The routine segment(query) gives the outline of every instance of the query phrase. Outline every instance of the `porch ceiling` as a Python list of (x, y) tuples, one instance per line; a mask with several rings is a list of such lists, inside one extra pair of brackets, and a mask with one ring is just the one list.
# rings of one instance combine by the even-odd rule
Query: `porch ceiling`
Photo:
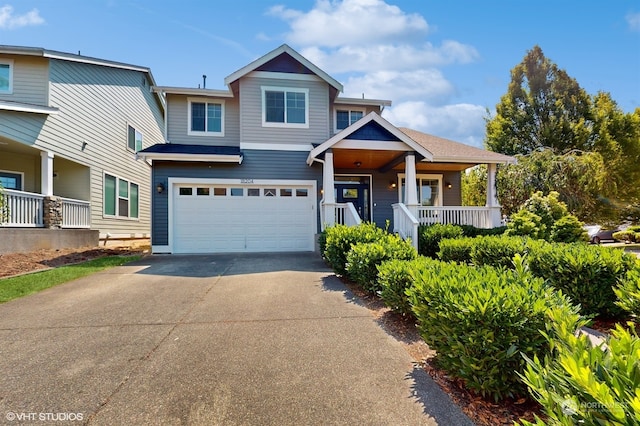
[[(343, 149), (334, 148), (334, 169), (354, 169), (358, 168), (368, 170), (377, 170), (390, 165), (392, 170), (402, 173), (405, 168), (404, 159), (405, 151), (373, 150)], [(462, 171), (476, 164), (458, 163), (435, 163), (417, 160), (416, 163), (416, 171)], [(360, 162), (360, 166), (356, 165)], [(394, 160), (401, 159), (398, 161)]]
[(10, 140), (6, 138), (0, 137), (0, 151), (18, 154), (39, 155), (40, 150), (37, 148), (18, 142)]

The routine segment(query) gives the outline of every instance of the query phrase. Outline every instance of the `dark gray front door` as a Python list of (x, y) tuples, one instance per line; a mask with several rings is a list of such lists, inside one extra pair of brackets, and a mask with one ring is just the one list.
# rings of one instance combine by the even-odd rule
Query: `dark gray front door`
[(369, 200), (369, 185), (361, 183), (343, 183), (335, 182), (336, 194), (336, 202), (341, 203), (345, 203), (352, 202), (360, 217), (364, 221), (370, 221)]

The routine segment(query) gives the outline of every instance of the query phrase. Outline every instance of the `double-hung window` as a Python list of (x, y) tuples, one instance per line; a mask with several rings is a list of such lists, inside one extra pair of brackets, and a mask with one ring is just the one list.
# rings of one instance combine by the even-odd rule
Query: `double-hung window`
[(335, 117), (336, 131), (342, 130), (353, 124), (364, 116), (364, 110), (337, 109)]
[(139, 186), (136, 184), (109, 174), (104, 174), (104, 199), (103, 208), (105, 216), (111, 216), (121, 218), (132, 218), (137, 219), (139, 216)]
[(286, 127), (309, 128), (309, 103), (308, 101), (309, 93), (308, 89), (292, 88), (262, 87), (263, 113), (263, 127)]
[(13, 90), (13, 61), (11, 60), (0, 59), (0, 95), (5, 94), (12, 94)]
[(189, 116), (188, 121), (188, 134), (198, 136), (224, 136), (224, 101), (218, 100), (214, 101), (203, 99), (189, 98), (188, 112)]
[(143, 138), (142, 133), (130, 125), (128, 125), (127, 144), (128, 149), (132, 151), (137, 152), (142, 149), (142, 140)]

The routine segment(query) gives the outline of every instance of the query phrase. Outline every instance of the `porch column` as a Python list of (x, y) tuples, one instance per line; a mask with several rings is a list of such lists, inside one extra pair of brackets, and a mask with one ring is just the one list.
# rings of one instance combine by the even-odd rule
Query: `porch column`
[(335, 224), (335, 206), (334, 183), (334, 175), (333, 154), (330, 150), (325, 153), (323, 168), (323, 204), (322, 208), (324, 213), (324, 217), (322, 225), (324, 230), (325, 225), (331, 225)]
[(496, 227), (502, 225), (501, 211), (499, 203), (497, 196), (496, 183), (496, 176), (497, 168), (496, 164), (488, 164), (487, 186), (486, 197), (486, 205), (490, 210), (490, 227)]
[(53, 196), (53, 165), (54, 153), (47, 151), (41, 151), (41, 191), (42, 195), (47, 196)]
[(416, 174), (415, 153), (408, 153), (405, 157), (405, 203), (409, 211), (417, 218), (418, 214), (418, 205), (416, 181)]

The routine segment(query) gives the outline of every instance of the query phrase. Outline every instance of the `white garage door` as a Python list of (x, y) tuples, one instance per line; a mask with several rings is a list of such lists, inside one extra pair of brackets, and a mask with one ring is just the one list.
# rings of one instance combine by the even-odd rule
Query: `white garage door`
[(173, 202), (173, 219), (172, 236), (174, 253), (270, 252), (281, 251), (312, 251), (314, 247), (314, 236), (316, 229), (316, 217), (315, 196), (312, 185), (285, 185), (189, 184), (175, 183), (172, 188)]

